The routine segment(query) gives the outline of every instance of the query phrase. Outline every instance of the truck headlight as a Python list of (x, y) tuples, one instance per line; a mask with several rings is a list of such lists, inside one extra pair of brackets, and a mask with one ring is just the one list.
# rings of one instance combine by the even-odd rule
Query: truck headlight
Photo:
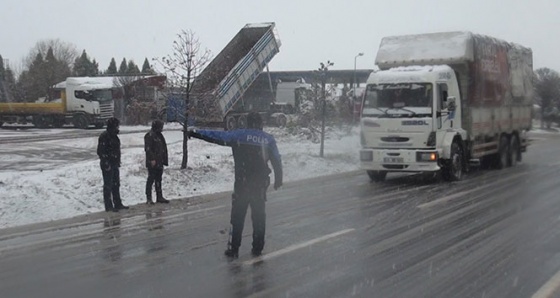
[(436, 152), (417, 152), (416, 155), (416, 160), (420, 162), (433, 162), (437, 161), (438, 157), (438, 156)]

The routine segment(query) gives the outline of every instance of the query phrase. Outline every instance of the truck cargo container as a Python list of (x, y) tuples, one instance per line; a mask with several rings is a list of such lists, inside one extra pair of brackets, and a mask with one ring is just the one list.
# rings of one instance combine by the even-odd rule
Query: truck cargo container
[(465, 32), (445, 32), (425, 34), (387, 37), (382, 39), (375, 61), (380, 70), (372, 73), (368, 80), (363, 98), (360, 124), (361, 138), (360, 164), (374, 182), (384, 180), (388, 172), (440, 172), (445, 180), (459, 180), (470, 166), (486, 165), (502, 168), (514, 165), (522, 159), (522, 153), (526, 151), (528, 143), (527, 131), (531, 128), (532, 116), (533, 88), (532, 51), (528, 48), (491, 37)]
[(228, 129), (245, 126), (246, 114), (251, 110), (256, 110), (250, 105), (246, 105), (243, 100), (244, 93), (272, 59), (279, 52), (280, 42), (276, 35), (274, 23), (246, 24), (208, 65), (195, 80), (191, 97), (195, 120), (197, 124), (220, 125)]

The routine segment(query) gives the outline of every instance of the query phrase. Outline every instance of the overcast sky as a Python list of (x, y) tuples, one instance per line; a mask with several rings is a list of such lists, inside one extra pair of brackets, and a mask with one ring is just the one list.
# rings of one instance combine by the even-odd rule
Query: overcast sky
[(98, 60), (101, 69), (106, 69), (113, 56), (119, 65), (123, 57), (134, 60), (140, 66), (145, 58), (161, 57), (170, 53), (173, 40), (182, 29), (191, 29), (197, 34), (203, 46), (217, 54), (246, 23), (275, 22), (282, 44), (279, 54), (275, 56), (270, 65), (270, 70), (303, 70), (316, 69), (320, 62), (332, 61), (336, 64), (331, 69), (353, 69), (355, 54), (363, 52), (365, 56), (357, 58), (357, 68), (373, 68), (378, 45), (383, 36), (461, 30), (492, 36), (533, 48), (534, 68), (547, 67), (560, 71), (560, 39), (558, 35), (560, 27), (560, 0), (301, 0), (297, 1), (289, 0), (136, 0), (132, 1), (110, 0), (1, 0), (0, 5), (0, 54), (14, 67), (21, 65), (21, 61), (38, 40), (58, 38), (75, 45), (80, 51), (85, 49), (89, 56)]

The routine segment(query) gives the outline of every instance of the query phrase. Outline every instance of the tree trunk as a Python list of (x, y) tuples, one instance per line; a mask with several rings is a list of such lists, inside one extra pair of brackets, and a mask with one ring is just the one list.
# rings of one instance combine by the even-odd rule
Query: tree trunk
[(187, 147), (188, 139), (188, 133), (186, 125), (183, 130), (183, 156), (182, 158), (181, 169), (185, 169), (187, 168), (188, 154), (188, 145)]

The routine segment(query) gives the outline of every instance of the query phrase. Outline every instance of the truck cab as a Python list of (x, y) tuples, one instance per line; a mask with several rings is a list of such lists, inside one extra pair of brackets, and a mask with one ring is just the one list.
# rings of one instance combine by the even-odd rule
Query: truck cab
[(453, 69), (448, 66), (415, 66), (401, 67), (372, 73), (367, 82), (362, 103), (361, 126), (361, 144), (360, 159), (362, 168), (366, 169), (372, 180), (383, 180), (388, 172), (432, 172), (441, 170), (443, 164), (442, 157), (449, 157), (450, 152), (445, 152), (442, 142), (447, 142), (456, 135), (465, 135), (465, 131), (461, 128), (461, 98), (458, 82)]
[(62, 89), (63, 99), (66, 103), (68, 117), (71, 117), (70, 121), (77, 127), (82, 128), (86, 128), (91, 125), (95, 125), (98, 128), (102, 128), (107, 119), (114, 116), (114, 91), (116, 87), (112, 77), (106, 77), (92, 78), (85, 77), (81, 78), (69, 78), (64, 82), (56, 86)]

